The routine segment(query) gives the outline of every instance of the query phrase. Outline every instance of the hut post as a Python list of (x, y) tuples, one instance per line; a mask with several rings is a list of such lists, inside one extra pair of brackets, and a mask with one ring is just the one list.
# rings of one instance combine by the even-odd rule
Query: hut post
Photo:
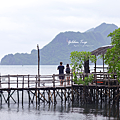
[(1, 86), (1, 72), (0, 74), (0, 88)]
[[(95, 67), (94, 71), (96, 74), (96, 61), (95, 62)], [(95, 59), (96, 59), (96, 55), (95, 54)]]
[(103, 74), (104, 72), (104, 53), (103, 55)]

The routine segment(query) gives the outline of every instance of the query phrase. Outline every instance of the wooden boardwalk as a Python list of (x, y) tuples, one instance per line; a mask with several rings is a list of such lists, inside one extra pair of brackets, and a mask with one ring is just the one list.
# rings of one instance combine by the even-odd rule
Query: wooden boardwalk
[[(67, 79), (68, 75), (64, 74), (64, 78), (65, 78), (63, 82), (63, 86), (60, 86), (59, 75), (54, 75), (56, 74), (50, 75), (40, 75), (42, 76), (34, 75), (6, 75), (0, 76), (0, 104), (2, 105), (5, 101), (9, 106), (11, 102), (18, 103), (22, 103), (22, 105), (24, 104), (24, 100), (27, 99), (28, 99), (29, 104), (33, 103), (34, 102), (37, 104), (35, 105), (42, 103), (40, 102), (45, 102), (49, 103), (56, 104), (58, 100), (72, 102), (76, 100), (82, 102), (88, 103), (93, 102), (102, 102), (106, 101), (110, 103), (112, 103), (119, 102), (119, 98), (120, 92), (119, 91), (120, 86), (117, 81), (116, 79), (112, 79), (110, 78), (110, 74), (106, 73), (102, 73), (100, 72), (98, 73), (93, 73), (94, 75), (94, 80), (92, 84), (90, 84), (87, 86), (80, 84), (81, 85), (74, 84), (73, 80), (73, 76), (74, 75), (70, 74), (70, 85), (67, 85)], [(82, 74), (82, 77), (84, 81), (85, 74)], [(105, 84), (100, 84), (100, 83), (104, 83)], [(79, 74), (78, 77), (80, 77)]]

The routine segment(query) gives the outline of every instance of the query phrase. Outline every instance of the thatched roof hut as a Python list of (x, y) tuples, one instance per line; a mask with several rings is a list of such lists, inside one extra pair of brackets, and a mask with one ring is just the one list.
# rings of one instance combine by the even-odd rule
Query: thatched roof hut
[(93, 54), (91, 55), (99, 56), (97, 55), (102, 55), (106, 53), (108, 48), (110, 49), (114, 46), (109, 45), (108, 46), (104, 46), (100, 47), (95, 50), (94, 49), (91, 53)]
[[(99, 48), (97, 48), (97, 49), (92, 51), (92, 53), (91, 51), (92, 55), (98, 56), (99, 55), (103, 55), (103, 73), (104, 71), (104, 55), (107, 51), (108, 47), (110, 49), (114, 46), (108, 45), (107, 46), (103, 46)], [(95, 64), (95, 73), (96, 71), (96, 62)]]

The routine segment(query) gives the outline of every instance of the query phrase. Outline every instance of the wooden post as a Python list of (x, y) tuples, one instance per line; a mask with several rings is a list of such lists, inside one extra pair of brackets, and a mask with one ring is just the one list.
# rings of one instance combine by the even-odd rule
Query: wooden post
[(94, 80), (96, 83), (96, 87), (97, 85), (96, 73), (94, 75)]
[[(118, 112), (117, 117), (119, 120), (119, 113), (120, 115), (119, 110), (120, 112), (119, 107), (119, 100), (117, 100), (117, 114)], [(119, 97), (119, 96), (118, 95), (118, 97)]]
[(0, 74), (0, 89), (1, 87), (1, 72)]
[(105, 88), (105, 102), (107, 102), (107, 88)]
[(31, 100), (30, 95), (30, 91), (28, 89), (28, 96), (29, 106), (30, 104), (30, 98)]
[(48, 101), (50, 105), (50, 90), (48, 90)]
[[(65, 104), (66, 102), (66, 82), (70, 82), (69, 81), (69, 77), (68, 80), (67, 79), (66, 81), (67, 77), (65, 79), (65, 75), (64, 73), (65, 82), (64, 87), (65, 93), (64, 91), (65, 95)], [(68, 84), (69, 83), (67, 83), (67, 84)]]
[(56, 103), (56, 99), (55, 92), (55, 74), (53, 74), (53, 87), (54, 99), (54, 105)]
[(24, 75), (23, 77), (22, 88), (22, 107), (23, 105), (23, 93), (24, 89), (23, 91), (24, 85)]
[[(18, 104), (19, 106), (19, 90), (17, 90), (17, 92)], [(17, 89), (18, 87), (18, 74), (17, 76)]]
[(53, 74), (53, 88), (55, 88), (55, 74)]
[(17, 89), (18, 87), (18, 74), (17, 76)]
[(8, 74), (8, 88), (10, 88), (10, 76)]
[(8, 90), (8, 108), (10, 105), (10, 96), (9, 98), (10, 94), (10, 90)]
[(37, 89), (35, 90), (36, 100), (36, 109), (37, 107)]
[[(96, 74), (96, 61), (95, 62), (95, 71), (94, 71)], [(96, 55), (95, 54), (95, 59), (96, 59)]]
[(119, 84), (118, 82), (117, 89), (117, 103), (119, 106)]
[(39, 88), (38, 91), (38, 104), (40, 107), (40, 99)]
[(36, 77), (36, 83), (35, 87), (37, 88), (37, 74)]
[(104, 53), (103, 55), (103, 75), (104, 73)]
[(19, 105), (19, 90), (17, 90), (17, 93), (18, 103)]
[(113, 105), (115, 102), (115, 88), (113, 88)]
[(23, 88), (22, 90), (22, 107), (23, 105)]
[(40, 61), (39, 50), (39, 45), (37, 45), (38, 53), (38, 87), (40, 87), (40, 78), (39, 69), (40, 71), (39, 66)]
[(29, 74), (28, 76), (28, 89), (29, 87)]
[(100, 93), (101, 101), (101, 105), (102, 103), (102, 89), (101, 87)]
[(23, 76), (22, 87), (23, 89), (24, 87), (24, 74)]
[(73, 92), (73, 72), (71, 75), (71, 85), (72, 97), (72, 106), (73, 104), (73, 99), (74, 101)]
[(71, 73), (71, 87), (73, 84), (73, 73)]
[(74, 101), (73, 90), (73, 86), (71, 87), (72, 91), (72, 106)]
[(1, 104), (2, 106), (2, 91), (0, 91), (0, 92)]
[(66, 82), (65, 73), (64, 76), (64, 87), (66, 87)]

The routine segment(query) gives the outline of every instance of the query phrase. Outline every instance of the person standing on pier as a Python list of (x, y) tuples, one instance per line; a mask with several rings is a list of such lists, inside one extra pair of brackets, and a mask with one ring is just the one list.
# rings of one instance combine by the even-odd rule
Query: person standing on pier
[(64, 77), (64, 65), (63, 67), (62, 62), (60, 62), (60, 64), (57, 69), (58, 71), (59, 69), (59, 75), (60, 83), (61, 87), (63, 85)]
[(67, 85), (70, 85), (70, 68), (68, 63), (66, 66), (66, 70), (65, 71), (67, 75)]

